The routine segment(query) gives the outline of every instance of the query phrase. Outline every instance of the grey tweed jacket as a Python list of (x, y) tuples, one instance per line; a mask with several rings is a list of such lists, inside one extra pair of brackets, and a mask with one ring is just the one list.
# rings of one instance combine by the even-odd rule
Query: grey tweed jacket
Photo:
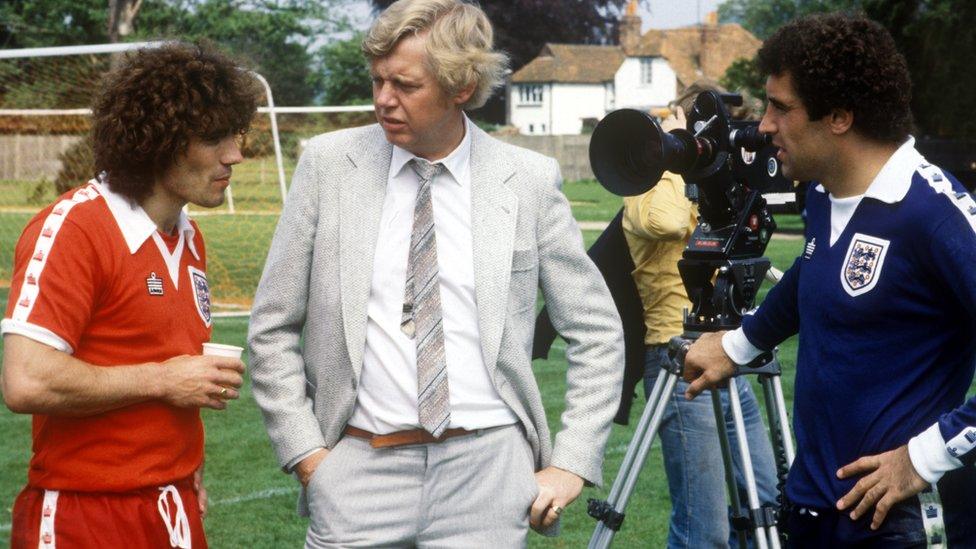
[[(474, 265), (477, 314), (484, 360), (498, 393), (519, 418), (535, 455), (537, 469), (551, 464), (570, 471), (595, 484), (601, 484), (603, 453), (621, 389), (624, 362), (621, 324), (607, 287), (597, 269), (585, 254), (580, 233), (563, 192), (556, 160), (498, 141), (471, 124), (471, 198)], [(254, 393), (281, 466), (316, 447), (334, 447), (354, 409), (363, 358), (373, 260), (392, 151), (378, 124), (320, 135), (310, 141), (298, 164), (253, 304), (249, 334), (250, 370)], [(553, 443), (530, 361), (537, 289), (541, 288), (554, 325), (567, 341), (566, 404), (561, 427)]]

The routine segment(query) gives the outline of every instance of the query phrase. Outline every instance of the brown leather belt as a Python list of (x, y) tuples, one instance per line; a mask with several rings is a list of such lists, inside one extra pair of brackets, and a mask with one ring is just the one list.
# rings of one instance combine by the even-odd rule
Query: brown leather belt
[(384, 448), (442, 442), (451, 438), (477, 433), (472, 431), (461, 428), (446, 429), (439, 437), (435, 437), (428, 432), (422, 429), (405, 430), (383, 435), (377, 435), (362, 429), (351, 426), (346, 426), (343, 432), (345, 435), (368, 440), (373, 448)]

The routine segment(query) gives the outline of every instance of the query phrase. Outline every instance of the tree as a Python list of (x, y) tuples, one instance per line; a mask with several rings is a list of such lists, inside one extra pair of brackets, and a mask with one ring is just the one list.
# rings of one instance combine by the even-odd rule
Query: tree
[(728, 0), (718, 7), (718, 15), (721, 23), (732, 22), (738, 23), (762, 40), (766, 39), (781, 26), (790, 20), (809, 14), (840, 10), (851, 11), (859, 9), (864, 2), (860, 0)]
[(109, 0), (108, 36), (110, 42), (114, 43), (122, 41), (133, 32), (133, 22), (142, 4), (142, 0)]
[(304, 105), (312, 103), (319, 95), (323, 86), (321, 71), (317, 70), (313, 53), (309, 51), (312, 43), (320, 36), (330, 34), (345, 27), (344, 20), (332, 16), (339, 11), (331, 9), (332, 0), (309, 2), (298, 0), (157, 0), (143, 5), (135, 35), (142, 39), (177, 37), (190, 40), (208, 40), (217, 44), (234, 56), (242, 60), (267, 78), (274, 92), (276, 105)]
[(367, 104), (371, 102), (372, 90), (368, 70), (368, 65), (360, 49), (363, 33), (356, 33), (348, 39), (337, 41), (322, 48), (317, 54), (318, 62), (322, 68), (323, 82), (322, 103), (329, 105), (344, 105)]
[[(976, 17), (976, 4), (970, 0), (729, 0), (719, 8), (720, 20), (738, 22), (761, 38), (766, 38), (780, 26), (793, 18), (811, 13), (838, 10), (858, 10), (887, 28), (892, 35), (900, 52), (905, 56), (913, 83), (912, 109), (920, 135), (976, 140), (976, 93), (976, 70), (972, 68), (971, 52), (976, 50), (976, 34), (971, 30)], [(738, 63), (729, 68), (723, 82), (732, 87), (750, 88), (758, 75), (747, 63)]]
[(21, 48), (81, 44), (91, 44), (107, 42), (106, 25), (106, 7), (105, 0), (21, 0), (0, 2), (0, 49)]
[(754, 59), (750, 59), (740, 58), (732, 63), (728, 68), (723, 76), (720, 80), (720, 84), (728, 90), (733, 92), (737, 92), (747, 96), (765, 101), (765, 80), (760, 74)]
[(976, 74), (972, 62), (972, 52), (976, 50), (976, 35), (973, 31), (973, 23), (976, 19), (976, 3), (963, 0), (918, 0), (908, 1), (874, 0), (867, 14), (886, 26), (893, 35), (900, 51), (905, 55), (912, 75), (913, 89), (913, 111), (921, 133), (936, 136), (976, 140), (976, 93)]
[[(317, 39), (346, 27), (340, 10), (333, 8), (340, 0), (18, 0), (13, 2), (0, 2), (0, 46), (11, 48), (104, 43), (112, 39), (111, 32), (118, 32), (117, 40), (135, 39), (142, 40), (161, 39), (209, 40), (258, 71), (268, 79), (275, 93), (276, 102), (284, 105), (309, 104), (317, 98), (323, 88), (322, 75), (310, 50)], [(8, 69), (0, 66), (0, 72), (13, 70), (26, 75), (18, 84), (14, 93), (0, 86), (0, 96), (30, 98), (32, 89), (52, 90), (55, 86), (39, 86), (30, 67), (24, 64)], [(83, 106), (88, 99), (74, 100), (47, 102), (51, 106)], [(8, 73), (1, 79), (5, 82), (18, 82)], [(62, 78), (62, 82), (78, 78)]]

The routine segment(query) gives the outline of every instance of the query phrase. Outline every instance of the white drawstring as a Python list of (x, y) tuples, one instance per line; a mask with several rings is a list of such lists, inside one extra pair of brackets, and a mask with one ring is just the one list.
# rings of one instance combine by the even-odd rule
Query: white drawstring
[[(158, 488), (161, 492), (157, 502), (157, 506), (160, 514), (166, 526), (170, 539), (170, 546), (175, 548), (186, 549), (191, 549), (191, 538), (187, 515), (186, 515), (181, 497), (177, 489), (172, 484), (164, 487)], [(176, 507), (175, 520), (170, 513), (170, 506), (166, 495), (172, 495)]]

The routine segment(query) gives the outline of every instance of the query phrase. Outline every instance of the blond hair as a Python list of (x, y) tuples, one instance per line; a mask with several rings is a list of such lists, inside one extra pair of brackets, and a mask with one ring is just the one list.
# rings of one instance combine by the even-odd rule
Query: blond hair
[(474, 93), (460, 108), (467, 110), (482, 107), (493, 91), (502, 85), (508, 63), (507, 55), (492, 50), (493, 32), (490, 22), (484, 12), (477, 6), (456, 0), (399, 0), (379, 15), (362, 41), (362, 52), (371, 60), (386, 56), (394, 49), (397, 43), (409, 33), (418, 34), (426, 33), (427, 65), (439, 83), (451, 96), (474, 83)]

